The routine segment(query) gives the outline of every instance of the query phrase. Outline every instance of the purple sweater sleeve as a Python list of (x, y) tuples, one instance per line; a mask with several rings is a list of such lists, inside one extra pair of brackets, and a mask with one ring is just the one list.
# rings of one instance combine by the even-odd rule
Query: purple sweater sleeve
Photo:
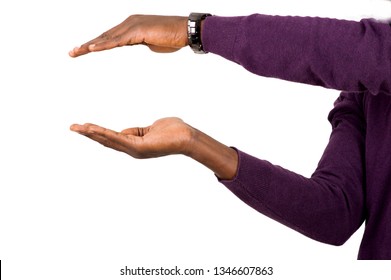
[(356, 99), (359, 94), (343, 93), (336, 102), (335, 108), (331, 111), (329, 116), (333, 129), (329, 143), (319, 163), (318, 167), (311, 178), (307, 178), (278, 166), (273, 165), (267, 161), (261, 160), (239, 151), (239, 164), (236, 177), (229, 181), (221, 181), (225, 186), (246, 203), (255, 209), (269, 217), (311, 238), (328, 244), (341, 245), (359, 228), (364, 219), (364, 180), (365, 123), (362, 110)]
[(388, 24), (366, 19), (361, 20), (360, 22), (321, 18), (256, 15), (241, 17), (222, 17), (214, 16), (206, 18), (203, 26), (202, 39), (205, 51), (220, 55), (241, 65), (255, 74), (346, 91), (357, 92), (370, 91), (373, 95), (382, 92), (391, 94), (391, 29)]
[[(202, 40), (206, 51), (220, 55), (241, 65), (250, 71), (259, 75), (353, 92), (391, 93), (391, 29), (389, 25), (371, 20), (363, 20), (359, 22), (330, 19), (253, 15), (246, 17), (209, 17), (205, 20), (202, 32)], [(225, 186), (246, 203), (260, 212), (318, 241), (336, 245), (342, 244), (357, 230), (364, 220), (364, 203), (365, 123), (361, 101), (362, 93), (342, 93), (329, 117), (333, 130), (327, 147), (314, 174), (308, 178), (239, 151), (239, 164), (236, 178), (230, 181), (221, 181)]]

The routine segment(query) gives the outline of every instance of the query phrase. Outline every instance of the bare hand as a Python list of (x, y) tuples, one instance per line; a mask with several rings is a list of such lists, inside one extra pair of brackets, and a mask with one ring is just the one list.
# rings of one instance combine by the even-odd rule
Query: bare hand
[(173, 52), (187, 45), (187, 17), (169, 16), (141, 15), (134, 15), (129, 17), (120, 24), (105, 32), (98, 37), (70, 51), (69, 54), (72, 58), (92, 52), (106, 50), (127, 45), (133, 45), (142, 44), (146, 45), (152, 50), (158, 52)]
[(158, 157), (173, 154), (187, 154), (187, 150), (192, 137), (192, 128), (178, 118), (165, 118), (157, 121), (150, 126), (146, 127), (141, 127), (129, 128), (119, 132), (108, 129), (92, 124), (77, 125), (77, 124), (72, 125), (70, 129), (91, 139), (96, 141), (105, 146), (128, 154), (133, 157), (138, 158), (147, 158)]
[(236, 151), (226, 146), (187, 124), (178, 118), (164, 118), (157, 121), (150, 126), (142, 128), (138, 127), (125, 129), (121, 133), (92, 124), (77, 125), (77, 124), (72, 125), (70, 129), (91, 139), (107, 147), (126, 153), (135, 158), (151, 158), (174, 154), (182, 154), (194, 159), (209, 168), (221, 179), (230, 179), (235, 176), (238, 164), (238, 157)]

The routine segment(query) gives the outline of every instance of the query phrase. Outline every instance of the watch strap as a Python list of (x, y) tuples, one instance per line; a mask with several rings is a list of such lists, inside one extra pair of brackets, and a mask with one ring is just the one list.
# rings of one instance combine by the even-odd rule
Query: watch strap
[(201, 21), (207, 17), (212, 15), (211, 14), (205, 13), (191, 13), (188, 18), (188, 43), (191, 48), (195, 53), (202, 54), (206, 53), (203, 48), (201, 37)]

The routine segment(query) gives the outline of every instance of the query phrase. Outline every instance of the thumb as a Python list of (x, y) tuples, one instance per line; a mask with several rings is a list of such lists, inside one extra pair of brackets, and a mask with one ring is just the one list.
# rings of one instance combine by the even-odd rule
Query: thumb
[(135, 127), (133, 128), (128, 128), (121, 131), (122, 134), (126, 135), (130, 135), (134, 136), (141, 137), (145, 136), (149, 131), (150, 127)]

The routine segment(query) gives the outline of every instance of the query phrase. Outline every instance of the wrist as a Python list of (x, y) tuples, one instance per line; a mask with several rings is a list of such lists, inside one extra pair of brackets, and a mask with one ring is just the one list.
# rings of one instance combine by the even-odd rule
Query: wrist
[(182, 154), (193, 159), (194, 159), (195, 155), (194, 154), (199, 144), (198, 142), (199, 136), (200, 131), (194, 128), (186, 123), (187, 127), (187, 132), (183, 142), (183, 148), (181, 152), (181, 154)]
[(212, 170), (218, 178), (226, 180), (233, 179), (236, 175), (238, 164), (238, 156), (237, 151), (221, 143), (202, 132), (196, 129), (191, 127), (192, 132), (190, 133), (191, 137), (189, 139), (186, 150), (185, 155), (197, 161)]

